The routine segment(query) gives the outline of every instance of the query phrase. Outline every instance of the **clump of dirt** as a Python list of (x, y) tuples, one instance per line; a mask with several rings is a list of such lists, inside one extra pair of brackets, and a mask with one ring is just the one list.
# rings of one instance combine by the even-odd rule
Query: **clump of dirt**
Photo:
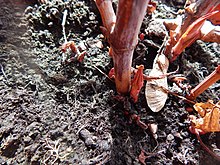
[[(163, 110), (158, 113), (153, 113), (148, 107), (144, 95), (144, 88), (142, 89), (138, 103), (134, 103), (128, 99), (121, 101), (117, 98), (114, 83), (105, 76), (113, 65), (108, 53), (108, 46), (99, 29), (101, 18), (93, 0), (67, 0), (63, 1), (53, 0), (43, 3), (36, 1), (27, 1), (19, 0), (15, 1), (1, 0), (0, 17), (0, 64), (1, 69), (0, 82), (0, 142), (0, 163), (5, 164), (140, 164), (138, 158), (143, 150), (147, 156), (145, 164), (207, 164), (218, 164), (215, 160), (202, 149), (195, 136), (188, 131), (189, 122), (186, 117), (190, 114), (185, 110), (186, 104), (171, 94)], [(211, 43), (196, 42), (183, 53), (175, 63), (171, 64), (170, 71), (175, 70), (179, 66), (180, 72), (188, 78), (188, 83), (194, 86), (212, 71), (218, 63), (219, 56), (218, 45)], [(140, 31), (147, 34), (144, 40), (139, 42), (135, 51), (133, 65), (145, 64), (146, 72), (152, 67), (152, 63), (163, 40), (166, 31), (161, 24), (155, 21), (155, 18), (174, 18), (176, 7), (168, 4), (159, 3), (157, 12), (152, 16), (146, 16)], [(63, 54), (60, 47), (65, 41), (61, 25), (64, 10), (68, 11), (65, 30), (68, 41), (74, 41), (76, 45), (84, 49), (87, 53), (82, 63), (76, 61), (67, 64), (63, 64)], [(124, 113), (137, 114), (141, 115), (141, 122), (158, 124), (157, 139), (149, 129), (143, 130)], [(197, 99), (204, 102), (208, 99), (219, 100), (220, 95), (219, 91), (220, 83), (216, 83)], [(212, 133), (201, 137), (210, 148), (219, 149), (219, 133)], [(170, 82), (171, 90), (175, 90), (175, 86)]]

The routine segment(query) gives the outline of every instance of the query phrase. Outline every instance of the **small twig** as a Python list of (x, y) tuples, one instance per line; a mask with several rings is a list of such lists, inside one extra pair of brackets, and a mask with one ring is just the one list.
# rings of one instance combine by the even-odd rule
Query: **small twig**
[[(44, 141), (46, 142), (46, 146), (48, 149), (49, 150), (45, 153), (49, 152), (50, 152), (50, 154), (45, 160), (44, 158), (44, 163), (45, 165), (47, 161), (53, 156), (55, 157), (54, 161), (51, 163), (53, 164), (57, 161), (59, 157), (59, 153), (58, 153), (60, 145), (58, 145), (59, 141), (56, 141), (54, 144), (54, 146), (50, 145), (47, 139)], [(47, 154), (43, 155), (45, 156)]]
[(161, 150), (157, 152), (152, 153), (148, 153), (143, 149), (142, 148), (141, 153), (139, 156), (139, 158), (138, 158), (141, 163), (141, 164), (146, 165), (145, 160), (158, 155), (163, 153), (164, 151), (165, 153), (165, 149)]
[(75, 133), (78, 135), (82, 129), (83, 129), (88, 126), (87, 124), (82, 126), (81, 125), (81, 129), (80, 127), (79, 130)]
[(158, 51), (158, 53), (160, 56), (163, 52), (164, 53), (165, 46), (167, 45), (169, 34), (168, 36), (168, 32), (166, 32), (166, 34), (164, 38), (163, 42)]
[[(162, 79), (169, 76), (173, 74), (176, 74), (178, 72), (179, 68), (179, 65), (176, 70), (172, 72), (164, 74), (157, 76), (150, 76), (143, 74), (143, 79), (147, 81), (152, 80)], [(131, 70), (132, 74), (136, 74), (137, 71), (138, 70), (132, 67)]]
[(220, 65), (218, 65), (214, 71), (201, 82), (193, 89), (191, 90), (189, 95), (187, 97), (188, 99), (193, 100), (202, 93), (214, 83), (219, 80), (220, 80)]
[(162, 149), (162, 150), (155, 152), (151, 153), (147, 153), (147, 152), (143, 150), (144, 153), (148, 155), (147, 158), (149, 158), (160, 154), (166, 151), (164, 150), (166, 149)]
[(91, 67), (94, 67), (96, 69), (107, 78), (112, 82), (113, 82), (113, 80), (109, 78), (110, 77), (106, 74), (100, 69), (94, 65)]
[(62, 27), (62, 29), (65, 42), (66, 43), (67, 43), (67, 39), (65, 31), (65, 27), (67, 14), (68, 12), (66, 8), (63, 13), (62, 25), (61, 23)]
[(159, 144), (156, 138), (153, 139), (156, 141), (156, 145), (152, 151), (152, 152), (156, 152), (154, 151), (158, 148)]
[(25, 90), (31, 83), (31, 81), (29, 81), (24, 87)]
[(4, 71), (2, 64), (0, 64), (1, 70), (2, 73), (7, 82), (8, 82), (8, 79)]
[(217, 160), (220, 162), (220, 157), (217, 155), (205, 145), (201, 139), (200, 135), (198, 134), (200, 133), (196, 133), (196, 136), (200, 143), (203, 148), (212, 156)]
[[(62, 26), (62, 30), (64, 38), (64, 43), (67, 43), (67, 39), (65, 31), (65, 26), (66, 22), (67, 12), (68, 12), (66, 8), (63, 13), (62, 25), (61, 23)], [(62, 60), (63, 62), (66, 61), (66, 57), (67, 58), (65, 54), (66, 53), (62, 53)]]
[(101, 154), (95, 157), (88, 160), (87, 164), (93, 164), (100, 165), (104, 164), (108, 161), (110, 157), (110, 152), (109, 154), (104, 152), (104, 153)]

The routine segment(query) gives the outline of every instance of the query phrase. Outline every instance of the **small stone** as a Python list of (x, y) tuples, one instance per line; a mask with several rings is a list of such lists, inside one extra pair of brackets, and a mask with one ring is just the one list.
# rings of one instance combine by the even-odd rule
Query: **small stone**
[(58, 19), (60, 18), (60, 14), (58, 9), (56, 8), (51, 8), (50, 11), (51, 15)]
[(30, 138), (32, 137), (27, 136), (23, 138), (23, 142), (26, 144), (29, 144), (32, 139)]
[(161, 138), (165, 139), (167, 136), (167, 135), (164, 131), (160, 131), (162, 132), (159, 132), (159, 138)]
[(110, 150), (111, 146), (107, 140), (102, 140), (104, 141), (101, 141), (99, 145), (101, 149), (102, 148), (105, 152), (106, 151)]
[(89, 16), (89, 20), (93, 21), (94, 19), (95, 21), (95, 17), (96, 16), (93, 15)]
[(86, 129), (82, 129), (84, 130), (81, 130), (79, 134), (81, 139), (84, 141), (85, 145), (89, 148), (95, 149), (97, 147), (97, 143), (92, 139), (97, 139)]
[(87, 147), (93, 149), (95, 149), (97, 147), (97, 143), (92, 140), (94, 139), (90, 138), (87, 138), (85, 141), (86, 148)]
[(158, 37), (160, 38), (166, 36), (166, 30), (164, 26), (162, 21), (156, 19), (152, 21), (151, 21), (148, 26), (146, 30), (145, 28), (145, 32), (148, 37)]
[(167, 137), (167, 141), (172, 141), (174, 138), (175, 137), (171, 134), (168, 134)]
[(153, 134), (153, 137), (156, 139), (158, 139), (158, 135), (157, 134)]
[(153, 134), (156, 134), (158, 129), (158, 125), (154, 123), (148, 125), (150, 130)]
[(49, 133), (52, 140), (55, 140), (59, 137), (63, 136), (65, 134), (59, 130), (55, 129), (57, 130), (50, 130), (50, 132)]
[(176, 137), (180, 139), (184, 139), (183, 138), (179, 132), (177, 132), (173, 135)]

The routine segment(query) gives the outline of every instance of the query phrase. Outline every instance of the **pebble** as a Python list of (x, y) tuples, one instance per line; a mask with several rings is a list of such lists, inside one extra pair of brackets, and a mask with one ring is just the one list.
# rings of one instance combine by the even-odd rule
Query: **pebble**
[(60, 14), (58, 10), (59, 9), (53, 8), (50, 9), (50, 13), (51, 15), (49, 16), (53, 16), (58, 19), (60, 18)]
[(26, 144), (29, 144), (32, 139), (30, 138), (32, 137), (27, 136), (23, 138), (23, 142)]
[(53, 26), (53, 22), (49, 22), (48, 25), (50, 27), (52, 27)]
[(154, 123), (148, 125), (150, 130), (153, 134), (156, 134), (158, 129), (158, 125)]
[(94, 15), (90, 15), (92, 16), (89, 16), (89, 20), (93, 21), (94, 20), (96, 19)]
[(168, 134), (167, 137), (167, 141), (172, 141), (174, 138), (175, 137), (171, 134)]
[(111, 146), (107, 140), (104, 140), (99, 143), (100, 148), (101, 148), (105, 151), (106, 151), (110, 150)]
[(156, 19), (152, 21), (151, 21), (148, 26), (145, 30), (146, 35), (148, 35), (148, 37), (156, 36), (157, 37), (162, 37), (166, 36), (166, 30), (162, 22)]
[(167, 135), (166, 134), (164, 131), (162, 131), (159, 133), (159, 137), (165, 139)]
[(52, 139), (56, 140), (58, 136), (59, 137), (64, 136), (64, 134), (65, 133), (61, 132), (62, 131), (57, 129), (55, 130), (50, 130), (49, 132), (51, 139)]
[(97, 143), (92, 139), (96, 139), (96, 137), (91, 134), (88, 130), (84, 129), (82, 130), (81, 130), (79, 134), (81, 139), (83, 140), (86, 146), (86, 147), (94, 149), (97, 147)]

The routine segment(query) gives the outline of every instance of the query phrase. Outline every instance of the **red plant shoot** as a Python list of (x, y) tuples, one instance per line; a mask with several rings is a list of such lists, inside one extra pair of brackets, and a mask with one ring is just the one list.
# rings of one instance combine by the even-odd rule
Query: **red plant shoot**
[(147, 10), (147, 7), (149, 0), (119, 0), (117, 12), (116, 17), (112, 7), (112, 2), (108, 0), (95, 0), (96, 3), (101, 15), (104, 27), (105, 27), (104, 33), (106, 36), (110, 45), (110, 55), (113, 59), (114, 64), (115, 80), (117, 92), (121, 94), (128, 94), (131, 89), (131, 67), (134, 48), (135, 48), (138, 41), (138, 34), (144, 17)]

